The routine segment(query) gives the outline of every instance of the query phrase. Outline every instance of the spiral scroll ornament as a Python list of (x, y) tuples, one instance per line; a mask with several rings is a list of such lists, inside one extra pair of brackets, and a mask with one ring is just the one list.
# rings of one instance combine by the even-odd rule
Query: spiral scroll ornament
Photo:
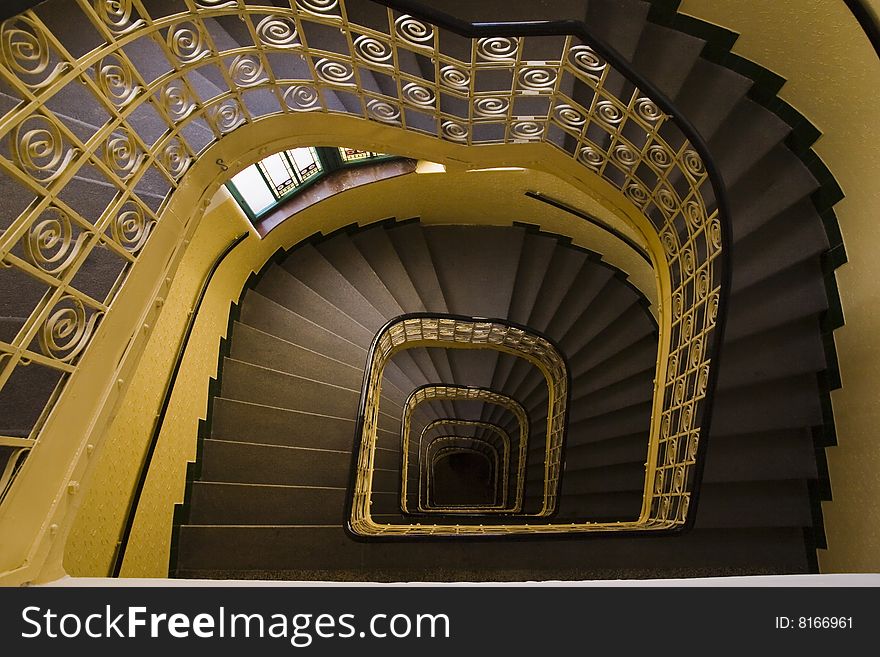
[(422, 84), (414, 82), (408, 82), (402, 88), (402, 95), (405, 101), (413, 105), (425, 108), (429, 108), (433, 107), (436, 99), (434, 92)]
[(706, 269), (702, 269), (698, 273), (695, 280), (695, 289), (698, 300), (704, 300), (708, 295), (710, 290), (711, 284), (709, 275)]
[(372, 118), (376, 120), (388, 123), (395, 123), (399, 121), (401, 114), (399, 108), (385, 101), (376, 99), (370, 99), (366, 104), (367, 114)]
[(62, 275), (75, 260), (89, 234), (84, 231), (75, 237), (72, 221), (68, 213), (53, 205), (42, 212), (40, 216), (31, 226), (23, 245), (25, 254), (28, 260), (43, 271), (53, 275)]
[(467, 127), (457, 122), (448, 120), (441, 123), (441, 133), (443, 137), (452, 141), (461, 142), (467, 142), (468, 132)]
[(81, 300), (71, 295), (63, 295), (56, 303), (49, 314), (39, 333), (39, 344), (44, 355), (63, 362), (71, 362), (80, 354), (87, 345), (101, 313), (93, 310), (90, 314)]
[(137, 254), (145, 244), (155, 223), (152, 219), (148, 218), (142, 207), (133, 201), (129, 201), (122, 206), (111, 224), (111, 234), (114, 240), (118, 243), (127, 251), (132, 254)]
[(562, 125), (571, 129), (578, 130), (582, 128), (586, 122), (586, 117), (581, 111), (570, 105), (566, 104), (559, 104), (554, 109), (554, 113), (555, 117)]
[(134, 173), (142, 158), (142, 154), (132, 134), (126, 129), (121, 129), (109, 137), (104, 147), (103, 158), (105, 164), (121, 178), (126, 179)]
[(596, 105), (596, 112), (599, 119), (606, 124), (610, 126), (615, 126), (620, 124), (624, 118), (624, 112), (615, 104), (609, 100), (600, 100)]
[(97, 85), (103, 94), (117, 107), (123, 107), (133, 100), (143, 88), (135, 82), (134, 75), (130, 67), (116, 54), (110, 54), (103, 58), (95, 67)]
[(370, 63), (378, 65), (391, 65), (393, 54), (391, 47), (388, 43), (368, 35), (361, 35), (353, 40), (354, 52), (359, 58)]
[(322, 58), (317, 61), (315, 66), (318, 77), (323, 81), (332, 84), (353, 84), (353, 79), (354, 75), (351, 67), (346, 63), (326, 58)]
[(672, 258), (679, 250), (679, 246), (677, 238), (673, 230), (667, 229), (660, 235), (661, 243), (668, 258)]
[(162, 150), (160, 158), (161, 163), (168, 173), (175, 179), (179, 178), (186, 170), (191, 160), (183, 144), (179, 138), (172, 138), (165, 146)]
[(193, 0), (198, 8), (207, 9), (215, 9), (233, 7), (237, 6), (238, 4), (237, 0)]
[(546, 68), (528, 68), (522, 70), (519, 75), (519, 83), (521, 88), (532, 91), (552, 91), (557, 78), (557, 74), (554, 70)]
[(528, 120), (526, 121), (518, 121), (512, 124), (510, 130), (512, 138), (517, 139), (532, 140), (540, 138), (542, 136), (544, 129), (543, 125), (535, 121)]
[(306, 11), (322, 15), (338, 15), (336, 11), (338, 4), (338, 0), (296, 0), (297, 5)]
[(678, 211), (679, 204), (678, 198), (675, 193), (669, 188), (663, 185), (656, 193), (658, 204), (668, 218)]
[(234, 99), (226, 99), (210, 108), (206, 114), (209, 121), (216, 131), (225, 134), (235, 129), (244, 123), (246, 119), (238, 101)]
[(283, 97), (288, 108), (294, 111), (308, 111), (321, 109), (318, 92), (314, 86), (310, 85), (294, 85), (285, 90)]
[(647, 98), (642, 97), (637, 100), (635, 104), (635, 110), (637, 115), (645, 121), (649, 123), (653, 123), (661, 119), (665, 116), (658, 106), (654, 102)]
[(519, 44), (519, 39), (514, 37), (486, 37), (478, 40), (477, 47), (477, 54), (481, 59), (500, 62), (505, 61), (511, 61), (515, 59)]
[(287, 49), (296, 47), (300, 45), (297, 33), (296, 25), (291, 18), (279, 16), (271, 15), (262, 19), (256, 26), (256, 32), (259, 39), (262, 44), (269, 47), (281, 49)]
[(624, 189), (625, 195), (636, 205), (641, 208), (645, 206), (649, 202), (650, 198), (649, 194), (642, 184), (636, 182), (630, 182)]
[(578, 159), (586, 166), (594, 170), (598, 170), (605, 161), (605, 156), (600, 150), (593, 146), (589, 145), (583, 145), (578, 152)]
[(501, 97), (479, 97), (474, 102), (474, 113), (476, 118), (494, 118), (506, 116), (511, 104), (508, 99)]
[(205, 41), (203, 33), (199, 26), (192, 22), (188, 21), (172, 26), (168, 31), (166, 40), (169, 50), (182, 64), (191, 64), (209, 55), (210, 51)]
[(47, 183), (57, 178), (77, 153), (77, 149), (68, 147), (57, 124), (41, 114), (32, 114), (16, 127), (11, 138), (11, 149), (14, 162), (22, 169), (41, 182)]
[(708, 236), (709, 245), (713, 251), (719, 251), (722, 246), (722, 235), (720, 222), (717, 218), (713, 218), (709, 224), (708, 229)]
[(174, 122), (180, 122), (187, 118), (192, 112), (196, 108), (196, 104), (191, 97), (183, 81), (178, 79), (170, 81), (161, 91), (159, 97), (160, 105)]
[(666, 169), (672, 164), (673, 158), (669, 150), (663, 146), (658, 144), (652, 144), (647, 150), (647, 157), (650, 162), (659, 169)]
[(693, 178), (699, 178), (705, 174), (705, 167), (699, 155), (694, 150), (687, 150), (684, 155), (683, 160), (686, 173), (690, 175)]
[(710, 297), (707, 303), (707, 317), (706, 319), (708, 327), (714, 325), (717, 319), (717, 314), (720, 302), (719, 294), (715, 291)]
[(469, 73), (464, 69), (451, 65), (446, 65), (441, 68), (439, 72), (439, 77), (441, 85), (458, 90), (467, 90), (469, 86), (471, 78)]
[(612, 154), (617, 163), (626, 169), (630, 169), (636, 165), (639, 161), (639, 156), (628, 144), (618, 143), (612, 150)]
[(682, 212), (689, 226), (690, 226), (693, 231), (701, 226), (705, 218), (703, 210), (699, 203), (694, 200), (688, 200), (682, 208)]
[(133, 17), (133, 9), (131, 0), (94, 0), (94, 6), (97, 16), (107, 28), (118, 35), (123, 34), (143, 24), (142, 20)]
[(434, 31), (431, 26), (408, 15), (401, 15), (395, 22), (395, 27), (397, 35), (402, 39), (412, 45), (421, 46), (430, 45), (434, 37)]
[(239, 55), (234, 58), (229, 67), (229, 73), (234, 83), (242, 87), (254, 86), (267, 80), (261, 60), (255, 56), (247, 55)]
[(569, 53), (569, 60), (575, 69), (591, 78), (598, 79), (607, 66), (606, 62), (600, 57), (589, 47), (585, 45), (579, 45), (572, 48)]
[(689, 246), (682, 249), (680, 256), (681, 268), (684, 274), (688, 277), (694, 275), (696, 264), (695, 259), (695, 255), (692, 248)]
[(50, 48), (48, 40), (42, 28), (28, 16), (18, 16), (17, 18), (6, 20), (0, 26), (0, 41), (4, 62), (27, 86), (36, 89), (47, 85), (65, 69), (61, 63), (51, 66)]

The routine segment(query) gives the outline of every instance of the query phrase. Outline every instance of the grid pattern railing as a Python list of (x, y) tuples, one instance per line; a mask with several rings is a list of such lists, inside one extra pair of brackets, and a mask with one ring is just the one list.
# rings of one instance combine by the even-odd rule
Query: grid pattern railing
[[(427, 507), (428, 486), (426, 478), (430, 468), (430, 460), (427, 451), (437, 438), (431, 439), (432, 434), (442, 431), (464, 430), (470, 432), (481, 432), (483, 441), (493, 446), (501, 455), (500, 489), (499, 496), (498, 511), (516, 511), (515, 500), (509, 500), (511, 461), (513, 455), (510, 436), (506, 430), (495, 424), (477, 420), (468, 420), (453, 418), (442, 418), (429, 422), (419, 435), (418, 446), (418, 461), (416, 469), (418, 480), (418, 512), (431, 512), (435, 510)], [(524, 488), (526, 471), (526, 464), (522, 459), (522, 453), (517, 449), (517, 460), (515, 488)], [(402, 477), (408, 477), (410, 472), (403, 472)], [(449, 510), (455, 513), (461, 513), (461, 510)]]
[[(648, 219), (664, 250), (654, 254), (654, 265), (670, 282), (663, 313), (644, 509), (638, 527), (665, 529), (684, 524), (698, 469), (697, 457), (717, 339), (718, 309), (726, 293), (722, 227), (723, 184), (700, 154), (707, 151), (695, 132), (657, 91), (653, 91), (606, 45), (582, 35), (468, 36), (393, 9), (394, 3), (363, 0), (292, 0), (287, 6), (269, 6), (246, 0), (179, 0), (170, 15), (145, 0), (78, 0), (67, 4), (65, 19), (46, 22), (39, 6), (0, 24), (0, 85), (4, 94), (0, 126), (0, 175), (7, 204), (0, 237), (0, 286), (15, 314), (0, 333), (0, 404), (10, 389), (22, 389), (35, 377), (49, 382), (29, 400), (43, 410), (21, 427), (0, 427), (0, 492), (5, 491), (104, 319), (190, 167), (206, 149), (240, 127), (268, 116), (309, 112), (345, 115), (461, 145), (540, 143), (548, 145), (619, 190)], [(224, 19), (245, 27), (234, 46), (223, 38)]]

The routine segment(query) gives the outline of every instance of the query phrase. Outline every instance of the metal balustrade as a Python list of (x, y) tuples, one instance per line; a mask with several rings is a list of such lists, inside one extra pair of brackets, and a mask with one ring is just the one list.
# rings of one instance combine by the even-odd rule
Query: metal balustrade
[[(350, 491), (349, 508), (349, 529), (359, 536), (386, 536), (461, 535), (487, 532), (485, 527), (453, 525), (445, 522), (414, 524), (376, 523), (371, 514), (372, 482), (381, 395), (381, 384), (385, 367), (394, 355), (403, 350), (421, 347), (456, 349), (492, 349), (522, 358), (538, 369), (544, 377), (548, 392), (546, 435), (541, 509), (528, 517), (546, 518), (556, 511), (569, 391), (569, 372), (563, 356), (549, 340), (522, 327), (500, 320), (443, 315), (413, 314), (392, 320), (378, 332), (370, 348), (361, 397), (357, 435), (360, 443)], [(404, 404), (401, 428), (401, 477), (400, 508), (405, 514), (408, 510), (407, 477), (412, 414), (418, 405), (432, 399), (487, 401), (504, 407), (516, 416), (519, 427), (519, 461), (522, 468), (527, 460), (529, 424), (526, 413), (520, 404), (508, 396), (484, 388), (429, 384), (412, 390)], [(528, 529), (528, 524), (498, 525), (509, 534)], [(523, 490), (517, 486), (515, 507), (522, 510)]]
[[(413, 415), (420, 404), (431, 401), (446, 401), (467, 400), (496, 405), (506, 410), (515, 420), (517, 429), (515, 442), (517, 459), (516, 483), (513, 497), (508, 504), (494, 511), (520, 513), (523, 506), (530, 432), (528, 416), (521, 404), (510, 396), (489, 389), (456, 385), (429, 385), (416, 388), (404, 403), (401, 427), (401, 491), (401, 511), (405, 514), (412, 512), (408, 501), (410, 463), (409, 458)], [(423, 459), (422, 441), (431, 429), (440, 426), (484, 427), (492, 431), (501, 431), (507, 440), (505, 447), (509, 450), (511, 443), (509, 435), (500, 428), (488, 423), (455, 419), (445, 420), (441, 419), (428, 424), (420, 433), (418, 445), (419, 453), (417, 464), (419, 511), (425, 511), (422, 505), (422, 480), (430, 462), (426, 454)], [(552, 481), (545, 486), (545, 501), (555, 497)], [(561, 423), (557, 421), (553, 427), (558, 430)], [(558, 471), (553, 471), (558, 481)], [(553, 454), (561, 453), (558, 449)], [(549, 512), (543, 511), (544, 516)]]
[[(494, 532), (542, 532), (671, 530), (685, 525), (692, 492), (699, 482), (700, 446), (716, 372), (713, 366), (727, 292), (727, 253), (723, 248), (726, 215), (723, 186), (696, 131), (662, 94), (641, 78), (611, 48), (574, 25), (467, 26), (438, 16), (429, 21), (399, 10), (406, 2), (384, 2), (383, 20), (362, 24), (350, 18), (367, 0), (292, 0), (289, 7), (265, 6), (243, 0), (181, 0), (178, 14), (160, 15), (144, 0), (76, 0), (66, 27), (50, 28), (33, 9), (0, 24), (0, 81), (6, 98), (0, 118), (0, 174), (8, 208), (0, 241), (1, 287), (15, 299), (22, 280), (39, 289), (15, 328), (0, 336), (0, 394), (36, 370), (56, 381), (38, 401), (43, 412), (22, 431), (0, 436), (3, 461), (0, 492), (7, 490), (47, 418), (114, 301), (193, 163), (212, 146), (240, 127), (273, 115), (305, 112), (343, 115), (468, 147), (498, 144), (546, 144), (620, 191), (645, 217), (652, 230), (652, 259), (662, 291), (660, 346), (643, 511), (637, 523), (494, 528)], [(370, 405), (364, 408), (361, 474), (351, 514), (351, 530), (358, 535), (472, 533), (474, 528), (383, 528), (370, 520), (368, 502), (374, 417)], [(104, 258), (112, 259), (119, 273), (109, 289), (91, 290), (81, 279)], [(249, 38), (233, 47), (219, 46), (217, 20), (240, 20)], [(74, 187), (86, 179), (107, 193), (99, 212), (81, 205)], [(389, 355), (398, 336), (384, 333), (370, 368)], [(79, 38), (87, 32), (97, 37), (96, 46), (80, 53)], [(215, 91), (193, 83), (198, 74), (212, 77)], [(368, 399), (378, 384), (368, 371)], [(70, 115), (76, 110), (86, 113), (92, 122)], [(342, 37), (324, 42), (330, 32)]]
[[(428, 423), (419, 435), (418, 448), (419, 455), (417, 467), (418, 481), (418, 512), (432, 512), (426, 505), (428, 486), (425, 480), (430, 467), (426, 451), (428, 441), (426, 439), (432, 431), (442, 429), (448, 431), (456, 428), (482, 431), (497, 438), (501, 445), (501, 471), (500, 475), (501, 485), (499, 509), (485, 509), (491, 512), (516, 511), (515, 500), (508, 500), (510, 485), (511, 460), (513, 455), (510, 436), (504, 429), (496, 424), (475, 420), (468, 420), (453, 418), (442, 418)], [(526, 463), (522, 459), (522, 452), (518, 450), (515, 489), (524, 490), (526, 470)], [(446, 509), (451, 513), (461, 513), (461, 510)], [(498, 445), (490, 442), (497, 451)], [(408, 473), (402, 472), (402, 477), (406, 477)], [(483, 438), (485, 442), (489, 438)]]
[[(443, 436), (432, 441), (429, 447), (431, 451), (426, 472), (425, 509), (437, 511), (456, 511), (469, 513), (480, 514), (486, 510), (493, 509), (499, 506), (500, 493), (499, 493), (501, 461), (497, 448), (485, 441), (472, 438), (465, 438), (458, 436)], [(439, 504), (435, 501), (434, 488), (436, 479), (435, 472), (437, 464), (443, 459), (449, 456), (462, 453), (471, 453), (480, 455), (486, 458), (491, 467), (493, 500), (485, 504)]]

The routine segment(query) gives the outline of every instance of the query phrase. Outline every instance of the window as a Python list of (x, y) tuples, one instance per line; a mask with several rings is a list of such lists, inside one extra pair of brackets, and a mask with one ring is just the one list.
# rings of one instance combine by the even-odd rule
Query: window
[(251, 219), (255, 219), (311, 181), (319, 179), (325, 173), (352, 164), (390, 156), (385, 154), (344, 147), (336, 148), (314, 147), (304, 147), (284, 151), (271, 155), (235, 175), (227, 184), (230, 191)]
[(339, 149), (340, 156), (343, 162), (353, 162), (366, 160), (385, 156), (385, 154), (374, 152), (361, 150), (345, 147), (340, 147)]
[(250, 215), (254, 217), (268, 210), (285, 196), (325, 170), (315, 146), (288, 150), (274, 154), (247, 168), (232, 178), (230, 188), (243, 206), (248, 210)]
[(277, 198), (272, 193), (256, 166), (250, 166), (232, 178), (232, 183), (239, 194), (240, 198), (246, 205), (252, 215), (256, 216), (267, 209), (276, 202)]

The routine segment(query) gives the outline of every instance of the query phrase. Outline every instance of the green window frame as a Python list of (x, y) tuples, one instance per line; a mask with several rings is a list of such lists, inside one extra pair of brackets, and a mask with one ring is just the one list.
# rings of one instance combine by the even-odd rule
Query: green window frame
[(332, 172), (344, 168), (349, 168), (384, 160), (397, 159), (397, 156), (347, 147), (324, 147), (308, 146), (275, 153), (244, 169), (226, 182), (226, 187), (252, 223), (258, 221), (292, 196), (303, 191)]

